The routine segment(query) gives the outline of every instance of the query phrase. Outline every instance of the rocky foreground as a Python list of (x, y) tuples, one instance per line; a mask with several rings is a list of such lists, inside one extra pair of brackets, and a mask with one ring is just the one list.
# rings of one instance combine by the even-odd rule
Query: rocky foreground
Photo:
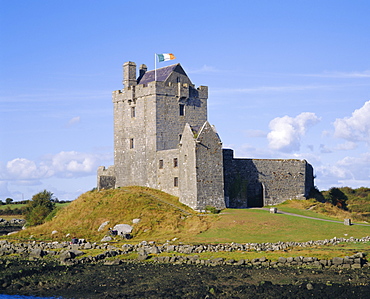
[[(312, 267), (320, 269), (325, 268), (356, 269), (370, 266), (365, 253), (359, 252), (351, 256), (341, 257), (335, 257), (331, 259), (319, 259), (315, 257), (281, 257), (276, 261), (270, 261), (263, 257), (251, 260), (245, 259), (237, 261), (220, 258), (205, 260), (200, 258), (196, 253), (213, 252), (256, 251), (276, 251), (289, 249), (297, 247), (306, 247), (328, 245), (336, 245), (342, 242), (370, 242), (370, 236), (360, 238), (335, 238), (328, 240), (301, 242), (254, 243), (238, 244), (240, 243), (220, 244), (188, 245), (180, 244), (176, 245), (169, 243), (158, 245), (154, 242), (148, 242), (144, 241), (137, 244), (125, 244), (120, 247), (107, 243), (91, 243), (84, 240), (78, 240), (78, 244), (72, 244), (69, 242), (36, 242), (12, 243), (5, 240), (0, 240), (0, 256), (4, 256), (12, 254), (16, 254), (23, 258), (36, 259), (47, 257), (58, 260), (62, 264), (71, 265), (78, 264), (95, 263), (100, 261), (111, 262), (120, 262), (125, 255), (132, 253), (138, 253), (138, 260), (143, 261), (148, 259), (153, 255), (151, 259), (153, 262), (197, 264), (213, 266), (214, 265), (226, 265), (224, 264), (237, 265), (274, 267), (283, 266), (297, 266)], [(87, 253), (93, 249), (97, 249), (103, 252), (94, 256)], [(176, 253), (176, 255), (170, 256), (156, 256), (162, 253)]]
[[(297, 243), (232, 244), (202, 245), (175, 245), (168, 243), (159, 246), (153, 242), (142, 242), (138, 244), (125, 244), (119, 247), (106, 243), (91, 243), (80, 240), (80, 244), (69, 244), (69, 242), (35, 242), (13, 243), (6, 240), (0, 240), (0, 293), (9, 294), (44, 296), (61, 296), (65, 298), (309, 298), (366, 298), (370, 292), (369, 278), (370, 265), (365, 254), (360, 252), (344, 258), (338, 257), (326, 260), (321, 260), (314, 257), (282, 257), (275, 261), (270, 261), (265, 258), (236, 260), (219, 258), (206, 260), (200, 258), (196, 253), (223, 251), (260, 250), (274, 246), (307, 246), (313, 242)], [(369, 242), (369, 237), (354, 240), (360, 242)], [(339, 242), (338, 238), (319, 242)], [(138, 258), (126, 260), (125, 256), (130, 255)]]

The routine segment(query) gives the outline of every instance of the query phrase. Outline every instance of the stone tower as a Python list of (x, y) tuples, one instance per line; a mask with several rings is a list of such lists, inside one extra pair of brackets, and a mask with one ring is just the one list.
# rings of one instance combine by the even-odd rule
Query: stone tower
[(232, 149), (222, 149), (222, 143), (214, 127), (207, 122), (207, 108), (208, 88), (204, 86), (195, 87), (179, 63), (148, 72), (144, 64), (140, 65), (138, 77), (135, 62), (126, 62), (123, 66), (123, 88), (113, 92), (114, 120), (114, 165), (107, 168), (101, 166), (98, 170), (98, 189), (120, 187), (134, 185), (151, 187), (179, 197), (179, 201), (196, 210), (204, 210), (207, 205), (221, 209), (226, 207), (241, 208), (277, 204), (289, 199), (306, 199), (314, 185), (313, 167), (306, 161), (294, 159), (257, 159), (235, 158)]
[[(222, 147), (220, 139), (214, 129), (207, 121), (207, 109), (208, 87), (202, 86), (197, 88), (193, 85), (180, 64), (171, 65), (154, 71), (147, 71), (146, 65), (141, 65), (138, 78), (136, 74), (136, 63), (127, 61), (123, 66), (124, 82), (124, 89), (113, 92), (114, 118), (114, 165), (106, 169), (102, 166), (98, 170), (98, 188), (113, 188), (134, 185), (145, 186), (161, 190), (179, 197), (182, 202), (197, 210), (203, 210), (208, 203), (219, 208), (225, 207), (223, 189)], [(212, 166), (217, 165), (217, 172)], [(209, 171), (205, 170), (208, 163)]]

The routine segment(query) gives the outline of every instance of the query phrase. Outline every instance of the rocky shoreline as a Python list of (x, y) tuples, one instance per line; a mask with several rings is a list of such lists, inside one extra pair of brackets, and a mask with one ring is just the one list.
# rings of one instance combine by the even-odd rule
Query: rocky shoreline
[(0, 294), (10, 294), (65, 298), (100, 298), (247, 298), (366, 298), (370, 292), (369, 280), (370, 268), (352, 269), (332, 269), (324, 270), (300, 269), (296, 267), (249, 267), (233, 265), (218, 265), (211, 267), (203, 265), (145, 263), (134, 261), (129, 261), (118, 264), (108, 264), (99, 262), (95, 264), (77, 264), (72, 266), (39, 259), (31, 261), (16, 259), (0, 260)]
[[(271, 261), (264, 257), (238, 260), (220, 258), (210, 259), (203, 259), (196, 253), (211, 252), (255, 251), (258, 247), (262, 252), (269, 248), (281, 247), (310, 246), (314, 244), (334, 244), (338, 242), (369, 242), (369, 237), (358, 239), (336, 239), (300, 243), (292, 242), (236, 244), (238, 243), (193, 245), (167, 243), (160, 245), (153, 242), (141, 242), (137, 244), (124, 244), (118, 247), (111, 243), (91, 243), (80, 239), (78, 245), (67, 242), (38, 242), (34, 241), (13, 243), (6, 240), (0, 240), (0, 294), (11, 294), (45, 296), (61, 296), (65, 298), (282, 298), (304, 298), (308, 297), (327, 298), (350, 298), (354, 297), (365, 298), (370, 292), (369, 278), (370, 274), (370, 266), (365, 253), (359, 252), (351, 256), (334, 258), (326, 260), (310, 257), (281, 257), (276, 261)], [(126, 259), (126, 255), (131, 255), (131, 259)]]
[[(34, 242), (12, 243), (6, 240), (0, 240), (0, 256), (4, 256), (12, 254), (16, 254), (23, 258), (35, 259), (47, 257), (59, 260), (63, 264), (94, 263), (108, 259), (110, 263), (119, 263), (123, 256), (132, 253), (137, 253), (139, 262), (149, 259), (153, 255), (150, 261), (164, 263), (214, 265), (237, 265), (274, 267), (283, 266), (300, 266), (320, 268), (335, 268), (356, 269), (364, 267), (370, 267), (370, 263), (366, 258), (366, 253), (359, 252), (351, 256), (341, 257), (335, 257), (331, 259), (319, 259), (315, 257), (279, 257), (277, 261), (270, 261), (264, 257), (252, 259), (252, 260), (245, 259), (237, 260), (220, 258), (204, 260), (199, 257), (196, 253), (215, 252), (254, 251), (264, 252), (279, 250), (284, 250), (296, 247), (308, 247), (322, 245), (336, 245), (340, 242), (370, 242), (370, 236), (360, 238), (335, 238), (328, 240), (301, 242), (254, 243), (238, 244), (239, 243), (221, 244), (213, 244), (193, 245), (179, 244), (175, 245), (168, 242), (162, 245), (158, 245), (154, 242), (148, 242), (144, 241), (137, 244), (124, 244), (120, 247), (107, 243), (91, 243), (84, 240), (79, 240), (78, 244), (70, 244), (70, 242)], [(104, 250), (104, 252), (93, 256), (86, 253), (92, 249)], [(161, 253), (176, 253), (176, 255), (170, 256), (156, 256)]]
[[(351, 256), (331, 258), (326, 260), (313, 257), (281, 257), (276, 261), (271, 261), (264, 257), (238, 260), (221, 258), (203, 259), (198, 254), (210, 252), (256, 251), (263, 252), (321, 245), (335, 245), (341, 242), (370, 242), (370, 237), (358, 238), (335, 238), (327, 240), (303, 242), (249, 243), (211, 244), (195, 245), (166, 243), (161, 245), (144, 241), (137, 244), (124, 244), (119, 247), (113, 243), (91, 243), (80, 239), (77, 245), (66, 242), (11, 242), (7, 240), (0, 240), (0, 294), (9, 294), (72, 298), (282, 298), (356, 298), (365, 298), (370, 292), (369, 278), (370, 274), (370, 265), (365, 253), (359, 252)], [(129, 254), (132, 259), (125, 259)]]
[(7, 235), (7, 234), (16, 232), (21, 230), (25, 224), (27, 222), (23, 219), (16, 219), (14, 218), (10, 220), (5, 220), (7, 219), (0, 218), (0, 236), (3, 235)]

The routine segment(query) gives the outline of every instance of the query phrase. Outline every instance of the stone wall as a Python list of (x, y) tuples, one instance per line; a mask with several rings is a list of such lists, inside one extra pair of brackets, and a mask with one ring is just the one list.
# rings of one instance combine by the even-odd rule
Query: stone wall
[[(157, 152), (157, 166), (158, 170), (157, 174), (157, 181), (158, 183), (156, 188), (168, 193), (176, 196), (180, 196), (179, 189), (179, 171), (180, 167), (179, 162), (179, 149), (174, 149), (172, 150), (163, 150)], [(177, 178), (177, 186), (176, 184), (175, 179)]]
[[(71, 244), (68, 242), (55, 242), (49, 243), (32, 241), (20, 243), (12, 243), (6, 240), (0, 240), (0, 256), (5, 256), (13, 254), (17, 254), (30, 259), (39, 259), (46, 256), (59, 258), (61, 263), (66, 264), (78, 264), (96, 262), (109, 258), (106, 262), (114, 264), (118, 261), (120, 255), (136, 252), (139, 260), (144, 260), (153, 256), (153, 261), (158, 262), (196, 264), (200, 264), (212, 266), (217, 265), (231, 265), (255, 267), (284, 267), (288, 266), (297, 267), (304, 267), (324, 269), (357, 269), (370, 266), (365, 253), (361, 252), (357, 252), (350, 256), (340, 257), (335, 257), (328, 259), (320, 259), (316, 257), (305, 256), (285, 257), (279, 257), (276, 262), (269, 260), (261, 254), (260, 258), (238, 260), (222, 258), (206, 259), (201, 259), (197, 254), (212, 252), (238, 252), (284, 250), (281, 248), (306, 247), (331, 245), (336, 245), (342, 242), (361, 242), (365, 243), (369, 242), (370, 238), (369, 236), (361, 238), (335, 238), (328, 240), (301, 242), (254, 243), (199, 244), (195, 245), (166, 243), (161, 245), (151, 242), (143, 241), (137, 244), (123, 244), (120, 248), (106, 243), (91, 243), (84, 240), (80, 240), (79, 244)], [(95, 256), (91, 256), (88, 251), (89, 249), (107, 250)], [(112, 261), (112, 257), (116, 257), (116, 262)], [(168, 257), (168, 253), (174, 254)], [(162, 253), (166, 253), (166, 255), (159, 255)], [(81, 256), (78, 260), (75, 258)]]
[(233, 150), (224, 148), (223, 152), (225, 193), (225, 199), (228, 207), (241, 208), (255, 206), (263, 206), (277, 204), (289, 199), (305, 199), (308, 195), (312, 187), (314, 187), (312, 166), (304, 160), (288, 159), (242, 159), (233, 157)]
[(197, 197), (197, 206), (196, 210), (204, 210), (208, 206), (216, 207), (217, 209), (225, 209), (224, 190), (223, 165), (222, 150), (222, 144), (220, 139), (214, 128), (207, 122), (206, 122), (201, 129), (196, 139), (196, 146), (195, 150), (196, 154), (196, 170), (197, 188), (198, 192)]
[(97, 185), (99, 190), (102, 189), (108, 189), (115, 188), (116, 184), (116, 179), (115, 170), (114, 166), (111, 166), (106, 169), (104, 166), (100, 166), (98, 169), (98, 174), (97, 179), (98, 177)]
[[(181, 202), (197, 210), (202, 210), (208, 205), (221, 209), (225, 207), (238, 208), (276, 204), (292, 198), (305, 198), (314, 186), (312, 166), (303, 160), (264, 159), (238, 159), (233, 157), (233, 150), (221, 150), (221, 141), (214, 129), (207, 123), (207, 107), (208, 89), (205, 85), (196, 88), (179, 64), (162, 68), (166, 75), (161, 77), (163, 81), (151, 81), (155, 78), (153, 71), (146, 73), (146, 65), (140, 66), (140, 77), (144, 83), (138, 85), (136, 63), (128, 62), (123, 65), (123, 89), (114, 91), (112, 95), (114, 110), (114, 167), (98, 169), (98, 189), (135, 185), (150, 187), (164, 191), (179, 197)], [(178, 165), (174, 166), (174, 159), (177, 159)], [(159, 163), (165, 163), (160, 168)]]

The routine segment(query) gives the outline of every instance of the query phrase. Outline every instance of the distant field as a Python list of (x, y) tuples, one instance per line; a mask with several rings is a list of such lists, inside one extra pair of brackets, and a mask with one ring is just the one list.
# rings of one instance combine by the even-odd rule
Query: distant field
[(13, 209), (25, 207), (27, 205), (25, 204), (9, 204), (7, 205), (0, 205), (0, 209), (3, 210), (7, 209), (9, 208), (13, 210)]
[[(26, 206), (26, 204), (9, 204), (7, 205), (0, 205), (0, 210), (4, 210), (9, 208), (13, 210), (14, 209), (18, 208), (22, 208)], [(70, 204), (70, 202), (66, 202), (68, 203), (56, 203), (56, 207), (64, 207)]]

